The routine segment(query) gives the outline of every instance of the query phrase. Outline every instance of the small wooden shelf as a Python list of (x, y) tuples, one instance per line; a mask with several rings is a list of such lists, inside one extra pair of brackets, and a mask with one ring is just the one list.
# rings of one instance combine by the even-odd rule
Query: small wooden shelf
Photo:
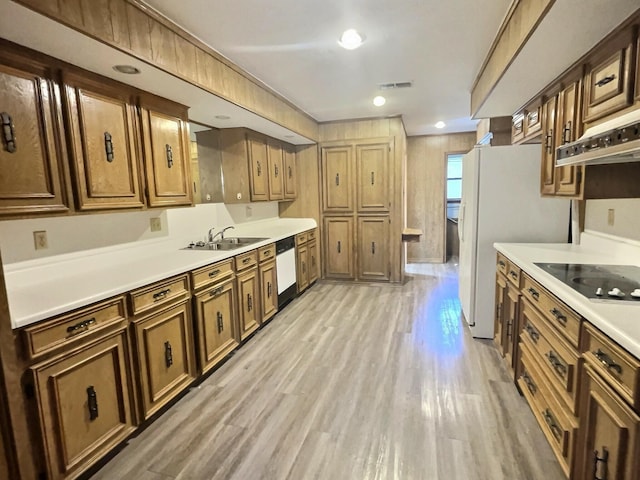
[(419, 242), (423, 232), (421, 229), (409, 228), (404, 228), (402, 231), (402, 242)]

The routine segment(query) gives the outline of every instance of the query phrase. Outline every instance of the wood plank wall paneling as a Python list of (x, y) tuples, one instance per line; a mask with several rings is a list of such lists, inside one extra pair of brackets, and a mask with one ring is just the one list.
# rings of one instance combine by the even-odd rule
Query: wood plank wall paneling
[(378, 119), (350, 120), (319, 123), (318, 142), (324, 142), (342, 140), (359, 139), (385, 137), (390, 136), (391, 127), (390, 126), (393, 119), (387, 118), (382, 118)]
[(36, 11), (149, 63), (258, 115), (315, 141), (318, 139), (318, 124), (314, 119), (264, 84), (226, 59), (166, 18), (149, 9), (137, 0), (12, 0)]
[(476, 114), (506, 70), (552, 6), (555, 0), (514, 0), (512, 5), (499, 30), (496, 37), (472, 87), (471, 98), (471, 112), (472, 116)]
[(465, 152), (472, 148), (476, 140), (476, 132), (469, 132), (457, 134), (407, 137), (407, 184), (406, 188), (407, 206), (407, 226), (422, 229), (424, 234), (419, 243), (407, 243), (407, 263), (444, 262), (446, 257), (445, 233), (446, 229), (445, 206), (446, 184), (446, 153)]

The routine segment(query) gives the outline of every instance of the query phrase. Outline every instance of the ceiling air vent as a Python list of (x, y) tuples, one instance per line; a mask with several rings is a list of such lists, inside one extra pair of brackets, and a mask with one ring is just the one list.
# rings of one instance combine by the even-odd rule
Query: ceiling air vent
[(408, 88), (412, 86), (412, 82), (410, 81), (406, 81), (402, 82), (393, 82), (389, 83), (379, 84), (379, 88), (380, 90), (384, 90), (402, 88)]

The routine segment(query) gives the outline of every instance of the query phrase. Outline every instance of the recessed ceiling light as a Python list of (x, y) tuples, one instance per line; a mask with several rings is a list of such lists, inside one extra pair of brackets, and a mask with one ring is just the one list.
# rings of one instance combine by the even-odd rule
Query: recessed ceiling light
[(112, 68), (116, 71), (125, 74), (129, 74), (131, 75), (136, 74), (140, 74), (141, 70), (131, 65), (116, 65)]
[(445, 127), (447, 125), (442, 121), (438, 121), (435, 125), (436, 128), (441, 129)]
[(225, 115), (216, 115), (215, 118), (221, 120), (228, 120), (232, 117)]
[(374, 105), (379, 107), (384, 105), (386, 102), (386, 101), (385, 97), (381, 96), (376, 96), (375, 98), (374, 96), (373, 103)]
[(344, 31), (340, 38), (338, 42), (340, 46), (348, 50), (352, 50), (357, 48), (361, 46), (364, 40), (364, 36), (358, 32), (354, 29), (349, 29)]

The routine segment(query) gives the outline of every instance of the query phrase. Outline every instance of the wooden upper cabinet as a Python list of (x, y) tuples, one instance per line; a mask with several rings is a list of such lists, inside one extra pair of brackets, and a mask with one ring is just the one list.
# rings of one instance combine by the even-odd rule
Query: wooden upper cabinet
[(358, 279), (363, 280), (389, 280), (390, 275), (389, 250), (390, 252), (389, 239), (389, 232), (390, 220), (388, 216), (380, 217), (359, 217), (358, 222)]
[(322, 168), (322, 176), (324, 184), (323, 193), (323, 207), (325, 212), (349, 212), (353, 211), (352, 177), (351, 173), (352, 153), (353, 150), (351, 146), (339, 146), (335, 147), (323, 147), (321, 156)]
[(81, 210), (114, 209), (121, 208), (139, 208), (143, 206), (138, 169), (140, 154), (136, 141), (137, 137), (134, 106), (132, 106), (130, 90), (103, 81), (102, 77), (96, 77), (87, 73), (79, 74), (69, 73), (64, 76), (65, 88), (65, 98), (72, 163), (73, 168), (77, 207)]
[(325, 238), (324, 245), (324, 254), (325, 276), (328, 278), (355, 279), (353, 244), (354, 239), (353, 230), (353, 217), (324, 217), (324, 234)]
[(58, 132), (56, 126), (55, 100), (53, 96), (53, 89), (45, 68), (32, 64), (23, 63), (0, 54), (0, 172), (0, 214), (14, 214), (60, 212), (67, 211), (59, 167)]
[(512, 144), (516, 144), (520, 142), (524, 139), (524, 121), (525, 115), (523, 111), (520, 111), (512, 116), (512, 131), (511, 135), (512, 139)]
[(586, 65), (584, 92), (584, 122), (588, 123), (615, 112), (631, 105), (633, 97), (633, 86), (632, 82), (634, 75), (633, 69), (634, 49), (634, 36), (632, 28), (626, 28), (602, 45), (590, 56)]
[(284, 199), (283, 151), (280, 144), (270, 141), (267, 143), (268, 149), (268, 162), (269, 174), (268, 178), (269, 194), (269, 200), (280, 200)]
[(264, 138), (247, 134), (247, 142), (249, 166), (250, 189), (251, 195), (251, 201), (265, 201), (269, 200), (269, 188), (268, 144)]
[(283, 146), (284, 166), (284, 170), (283, 174), (284, 178), (284, 199), (295, 199), (297, 196), (297, 180), (296, 155), (293, 146)]
[[(558, 106), (556, 126), (556, 148), (560, 146), (577, 140), (581, 134), (580, 102), (581, 98), (581, 81), (579, 80), (571, 83), (562, 90), (558, 97)], [(556, 182), (555, 191), (556, 195), (569, 196), (577, 197), (580, 193), (581, 171), (582, 167), (569, 165), (555, 168)], [(554, 150), (554, 160), (555, 158), (555, 148)]]
[(187, 121), (187, 107), (176, 104), (163, 99), (156, 98), (152, 99), (146, 96), (140, 99), (144, 145), (144, 160), (148, 202), (150, 207), (162, 207), (178, 205), (191, 205), (193, 201), (190, 168), (189, 137)]
[(541, 102), (537, 100), (528, 105), (525, 109), (524, 114), (523, 123), (524, 137), (526, 140), (537, 137), (540, 133), (542, 128), (542, 107)]
[(383, 142), (374, 144), (356, 145), (357, 185), (357, 207), (359, 212), (388, 212), (390, 207), (389, 194), (389, 156), (390, 146), (388, 142)]
[(541, 193), (544, 195), (553, 195), (555, 192), (555, 173), (556, 123), (558, 97), (557, 95), (548, 99), (543, 105), (542, 147), (541, 170)]

